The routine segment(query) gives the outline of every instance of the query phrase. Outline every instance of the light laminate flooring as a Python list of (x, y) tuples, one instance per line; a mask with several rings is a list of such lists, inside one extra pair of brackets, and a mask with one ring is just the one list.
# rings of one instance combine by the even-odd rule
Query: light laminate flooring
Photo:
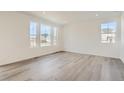
[(67, 52), (58, 52), (60, 53), (51, 54), (37, 58), (11, 64), (3, 66), (0, 66), (0, 80), (3, 81), (123, 81), (124, 79), (124, 65), (120, 59), (111, 58), (107, 57), (97, 56), (92, 55), (82, 54)]

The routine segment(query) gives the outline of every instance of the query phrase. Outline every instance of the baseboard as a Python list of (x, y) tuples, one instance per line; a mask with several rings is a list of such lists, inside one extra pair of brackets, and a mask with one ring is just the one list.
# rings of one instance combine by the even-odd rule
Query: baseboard
[(93, 53), (83, 53), (75, 51), (73, 51), (63, 50), (66, 52), (76, 53), (89, 55), (99, 56), (112, 58), (120, 59), (120, 57), (110, 56), (101, 55)]
[(61, 51), (57, 50), (59, 51), (54, 51), (45, 53), (39, 56), (32, 57), (20, 60), (14, 61), (16, 62), (11, 62), (4, 64), (0, 64), (0, 66), (4, 66), (12, 64), (19, 62), (28, 61), (29, 60), (36, 59), (40, 57), (53, 54), (58, 53), (63, 51)]
[(123, 63), (124, 63), (124, 58), (120, 58)]

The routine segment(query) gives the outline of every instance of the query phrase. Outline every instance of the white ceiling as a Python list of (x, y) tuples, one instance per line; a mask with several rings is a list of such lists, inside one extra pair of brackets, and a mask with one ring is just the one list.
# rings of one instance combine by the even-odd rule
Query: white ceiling
[[(100, 11), (102, 12), (98, 11), (44, 11), (46, 12), (40, 11), (31, 11), (26, 13), (40, 17), (42, 17), (51, 21), (56, 22), (61, 24), (70, 23), (68, 22), (82, 21), (98, 19), (104, 18), (108, 18), (116, 16), (120, 16), (121, 14), (121, 12), (111, 11)], [(98, 16), (95, 15), (97, 14)]]

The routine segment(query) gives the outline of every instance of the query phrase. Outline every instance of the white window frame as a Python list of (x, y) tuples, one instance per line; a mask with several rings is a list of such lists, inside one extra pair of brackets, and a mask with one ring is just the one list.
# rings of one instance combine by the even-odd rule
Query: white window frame
[[(117, 26), (117, 22), (115, 21), (109, 21), (111, 22), (107, 22), (101, 23), (100, 28), (101, 39), (101, 43), (108, 44), (114, 44), (116, 41), (116, 36)], [(116, 31), (111, 31), (110, 29), (110, 25), (111, 23), (115, 23), (116, 28), (115, 26), (114, 29)], [(106, 25), (107, 27), (106, 31), (107, 30), (106, 32), (101, 31), (104, 29), (102, 29), (102, 25)], [(113, 29), (113, 28), (112, 27), (112, 29)]]
[[(29, 36), (30, 44), (30, 48), (40, 48), (44, 47), (57, 46), (58, 44), (58, 33), (59, 35), (58, 29), (60, 29), (56, 26), (51, 25), (42, 23), (35, 21), (30, 21), (29, 30)], [(41, 41), (42, 43), (41, 37), (42, 30), (41, 32), (41, 30), (42, 26), (41, 28), (42, 25), (50, 27), (51, 31), (50, 29), (50, 45), (45, 45), (47, 46), (43, 45), (45, 46), (40, 45), (42, 44)], [(31, 33), (30, 35), (31, 31), (30, 33), (31, 30), (30, 25), (31, 27), (31, 22), (36, 23), (36, 37), (35, 44), (37, 44), (33, 46), (32, 44), (31, 46)], [(56, 32), (56, 37), (54, 37), (54, 35)], [(56, 31), (53, 30), (56, 28)], [(55, 42), (56, 39), (56, 44)]]

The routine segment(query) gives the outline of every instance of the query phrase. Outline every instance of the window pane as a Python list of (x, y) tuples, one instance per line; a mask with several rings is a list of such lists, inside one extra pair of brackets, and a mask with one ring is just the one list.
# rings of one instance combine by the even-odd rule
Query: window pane
[(102, 33), (106, 33), (108, 30), (108, 25), (106, 24), (101, 24), (101, 31)]
[(31, 48), (36, 47), (36, 43), (37, 35), (37, 23), (33, 22), (30, 22), (30, 46)]
[(109, 28), (111, 32), (116, 32), (116, 24), (117, 26), (116, 22), (112, 22), (108, 24)]
[(46, 25), (41, 24), (40, 33), (40, 45), (41, 47), (46, 46), (50, 46), (51, 44), (51, 27)]
[(56, 45), (57, 43), (57, 28), (55, 26), (53, 29), (53, 35), (54, 33), (53, 38), (53, 45)]
[(44, 35), (46, 39), (46, 46), (50, 46), (51, 44), (51, 27), (50, 26), (46, 26), (46, 33)]

